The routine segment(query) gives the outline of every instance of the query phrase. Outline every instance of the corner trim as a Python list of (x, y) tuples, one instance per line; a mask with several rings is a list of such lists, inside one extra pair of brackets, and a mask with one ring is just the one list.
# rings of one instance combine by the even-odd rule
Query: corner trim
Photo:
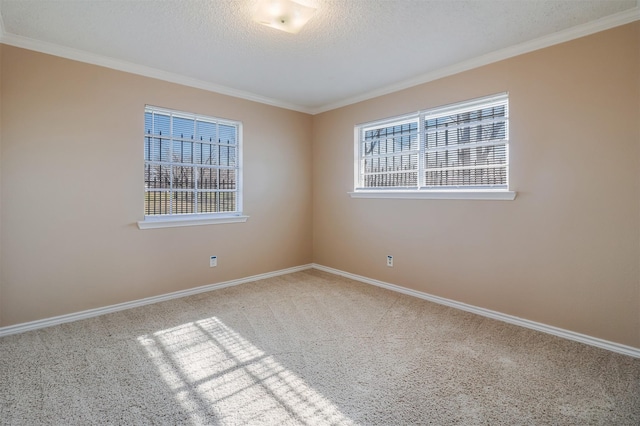
[(640, 358), (640, 349), (625, 345), (574, 332), (556, 327), (498, 312), (418, 291), (381, 281), (350, 273), (336, 269), (313, 263), (312, 268), (383, 288), (400, 293), (475, 314), (548, 334), (629, 356), (636, 358)]
[(106, 314), (166, 301), (238, 285), (254, 281), (307, 270), (312, 268), (311, 264), (299, 266), (233, 280), (212, 284), (160, 295), (84, 311), (8, 326), (4, 327), (0, 327), (0, 337), (21, 333), (99, 316)]

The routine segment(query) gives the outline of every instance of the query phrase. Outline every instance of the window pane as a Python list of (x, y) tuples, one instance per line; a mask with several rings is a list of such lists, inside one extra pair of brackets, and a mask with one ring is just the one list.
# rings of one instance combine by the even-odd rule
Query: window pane
[(170, 177), (170, 166), (167, 166), (155, 164), (145, 164), (145, 188), (150, 189), (169, 189), (171, 180)]
[(194, 134), (194, 120), (189, 119), (180, 117), (173, 117), (173, 137), (189, 139), (193, 139), (195, 135)]
[(479, 147), (430, 152), (425, 152), (425, 169), (434, 169), (460, 167), (502, 164), (506, 164), (507, 159), (505, 143), (499, 145), (485, 146)]
[(217, 140), (216, 133), (216, 125), (217, 124), (203, 121), (196, 121), (196, 139), (202, 141), (214, 142)]
[(225, 125), (219, 125), (220, 139), (220, 143), (225, 144), (237, 144), (236, 137), (237, 130), (235, 126)]
[(482, 109), (430, 119), (425, 121), (425, 127), (427, 134), (427, 149), (430, 149), (460, 144), (477, 143), (489, 141), (503, 140), (507, 138), (506, 131), (506, 120), (505, 116), (506, 112), (505, 105)]
[(440, 130), (427, 133), (427, 149), (432, 149), (442, 147), (446, 147), (461, 144), (478, 143), (492, 141), (502, 140), (506, 139), (506, 122), (494, 122), (475, 125), (475, 126), (458, 128), (450, 130)]
[(231, 212), (236, 211), (236, 192), (218, 192), (219, 202), (219, 212)]
[(171, 161), (181, 163), (193, 163), (193, 150), (194, 142), (188, 142), (174, 141), (173, 146), (173, 157)]
[(145, 193), (145, 215), (150, 215), (169, 214), (170, 196), (170, 192), (150, 191)]
[(193, 192), (176, 191), (172, 193), (173, 209), (173, 214), (186, 214), (194, 212), (194, 201)]
[(165, 114), (157, 113), (153, 113), (153, 129), (152, 133), (156, 135), (170, 135), (170, 116)]
[(417, 172), (376, 174), (365, 175), (364, 180), (364, 187), (417, 187), (418, 172)]
[(173, 166), (173, 189), (194, 189), (194, 168), (186, 166)]
[(154, 138), (150, 137), (145, 137), (144, 154), (145, 152), (145, 160), (150, 161), (161, 161), (165, 162), (169, 161), (169, 140), (167, 139)]
[(366, 158), (364, 161), (364, 169), (365, 173), (374, 173), (396, 171), (418, 170), (418, 154), (414, 154), (412, 155), (404, 155), (389, 157)]
[(224, 166), (232, 166), (232, 167), (236, 165), (236, 146), (218, 146), (219, 156), (219, 165)]
[(150, 134), (152, 133), (153, 125), (153, 114), (149, 111), (145, 111), (145, 136), (146, 134)]
[(383, 155), (401, 152), (413, 151), (418, 150), (418, 122), (412, 122), (399, 125), (384, 127), (369, 130), (365, 132), (365, 137), (362, 149), (363, 156)]
[(476, 125), (471, 128), (471, 143), (488, 141), (497, 140), (502, 140), (506, 139), (506, 122), (495, 122), (491, 123), (480, 124)]
[(236, 170), (222, 169), (224, 170), (220, 170), (220, 189), (236, 189)]
[(198, 168), (198, 189), (218, 189), (218, 169), (212, 168)]
[(213, 213), (217, 212), (217, 192), (198, 192), (198, 213)]
[(425, 184), (429, 186), (503, 186), (507, 184), (507, 180), (506, 166), (499, 167), (455, 170), (426, 171)]
[(152, 159), (152, 153), (156, 148), (154, 138), (147, 136), (145, 136), (144, 151), (144, 157), (145, 161), (151, 161)]
[(194, 163), (198, 164), (213, 165), (218, 165), (218, 145), (213, 145), (209, 143), (194, 143)]

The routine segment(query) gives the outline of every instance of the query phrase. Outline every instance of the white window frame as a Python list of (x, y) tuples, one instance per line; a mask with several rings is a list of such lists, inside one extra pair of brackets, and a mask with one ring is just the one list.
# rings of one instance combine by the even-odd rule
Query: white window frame
[[(242, 196), (243, 192), (242, 181), (242, 143), (243, 139), (242, 122), (207, 116), (164, 108), (146, 105), (144, 110), (145, 115), (149, 112), (169, 116), (170, 128), (168, 135), (162, 135), (163, 139), (167, 139), (169, 146), (168, 160), (158, 161), (151, 159), (144, 158), (144, 165), (161, 164), (166, 167), (170, 167), (171, 174), (175, 165), (197, 168), (204, 166), (193, 161), (185, 162), (174, 160), (173, 152), (174, 142), (184, 141), (198, 143), (196, 139), (187, 140), (173, 135), (173, 128), (174, 118), (181, 118), (198, 122), (204, 122), (216, 125), (224, 125), (236, 128), (236, 142), (235, 147), (236, 165), (230, 168), (219, 165), (209, 165), (205, 167), (216, 171), (225, 169), (234, 170), (236, 175), (236, 189), (223, 191), (210, 189), (206, 191), (201, 191), (197, 182), (197, 171), (193, 176), (193, 190), (185, 189), (177, 191), (173, 187), (173, 178), (170, 178), (170, 188), (147, 188), (145, 182), (145, 197), (148, 192), (181, 192), (193, 194), (195, 209), (197, 212), (198, 192), (236, 192), (235, 211), (229, 212), (175, 213), (169, 208), (169, 213), (147, 215), (145, 211), (144, 221), (137, 222), (139, 229), (146, 229), (229, 223), (246, 222), (249, 217), (242, 214)], [(147, 138), (161, 136), (153, 134), (149, 135), (145, 132), (144, 136), (145, 144), (147, 143)]]
[[(399, 116), (361, 124), (354, 127), (354, 191), (349, 193), (352, 198), (437, 199), (514, 200), (516, 195), (515, 191), (510, 190), (509, 183), (510, 164), (509, 159), (509, 105), (508, 92), (489, 96)], [(488, 186), (458, 185), (426, 186), (425, 181), (425, 153), (432, 150), (427, 150), (425, 141), (426, 137), (425, 121), (439, 117), (473, 111), (499, 105), (505, 105), (505, 131), (504, 146), (506, 158), (506, 184), (499, 187)], [(411, 186), (375, 187), (367, 187), (363, 185), (364, 175), (364, 163), (365, 157), (362, 152), (364, 144), (364, 135), (366, 131), (387, 126), (397, 126), (414, 122), (417, 126), (415, 133), (417, 140), (417, 149), (404, 151), (402, 155), (418, 154), (417, 169), (409, 169), (417, 171), (417, 183)]]

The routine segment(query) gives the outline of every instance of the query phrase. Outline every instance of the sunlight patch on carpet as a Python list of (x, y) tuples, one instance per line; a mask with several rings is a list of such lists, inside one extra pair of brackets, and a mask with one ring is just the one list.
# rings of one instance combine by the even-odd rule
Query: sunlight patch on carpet
[(212, 317), (138, 337), (138, 342), (143, 345), (164, 381), (193, 422), (201, 424), (211, 423), (214, 419), (220, 422), (237, 424), (269, 422), (274, 424), (301, 423), (332, 424), (355, 424), (326, 398), (278, 361), (276, 357), (265, 353), (216, 317)]

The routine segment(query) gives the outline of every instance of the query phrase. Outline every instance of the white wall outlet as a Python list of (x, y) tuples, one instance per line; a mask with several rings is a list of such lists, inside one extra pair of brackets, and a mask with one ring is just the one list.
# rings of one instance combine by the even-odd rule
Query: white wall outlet
[(218, 257), (216, 256), (210, 256), (210, 267), (216, 267), (217, 265)]
[(393, 256), (389, 255), (387, 257), (387, 266), (389, 267), (393, 267)]

